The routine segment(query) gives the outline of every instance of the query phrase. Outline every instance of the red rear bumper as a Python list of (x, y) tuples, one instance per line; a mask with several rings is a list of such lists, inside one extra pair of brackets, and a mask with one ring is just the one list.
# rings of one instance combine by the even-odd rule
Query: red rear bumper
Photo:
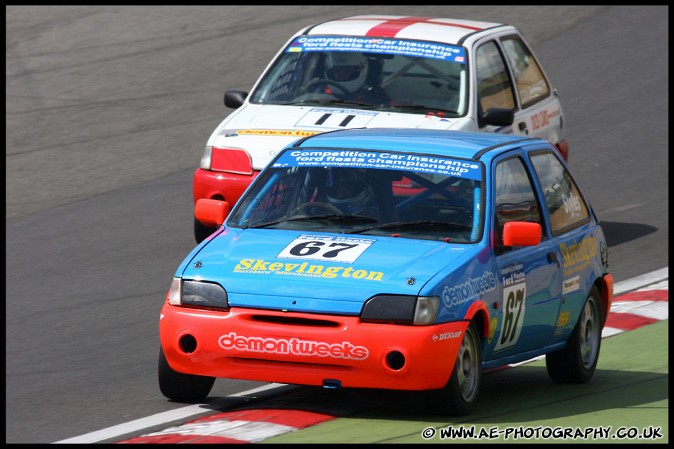
[(255, 171), (250, 175), (246, 175), (204, 170), (199, 167), (195, 172), (193, 178), (193, 198), (195, 205), (198, 199), (221, 199), (227, 201), (232, 208), (248, 186), (259, 173), (259, 171)]

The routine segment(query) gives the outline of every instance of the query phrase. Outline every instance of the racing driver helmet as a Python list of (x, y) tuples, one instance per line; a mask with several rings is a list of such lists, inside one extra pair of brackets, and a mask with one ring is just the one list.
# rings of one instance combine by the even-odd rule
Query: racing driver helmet
[(325, 195), (327, 200), (345, 214), (350, 215), (361, 214), (365, 212), (373, 212), (368, 210), (377, 205), (374, 202), (374, 193), (371, 186), (357, 173), (351, 169), (343, 169), (331, 169), (328, 174), (327, 187)]
[(327, 54), (325, 63), (327, 79), (334, 81), (343, 86), (351, 93), (356, 91), (366, 82), (368, 67), (368, 60), (366, 56), (360, 53), (354, 52), (332, 52)]

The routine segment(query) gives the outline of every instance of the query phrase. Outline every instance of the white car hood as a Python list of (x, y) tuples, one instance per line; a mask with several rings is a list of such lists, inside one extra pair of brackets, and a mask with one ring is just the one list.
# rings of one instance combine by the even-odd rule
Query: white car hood
[(209, 139), (208, 145), (223, 148), (240, 148), (246, 150), (251, 156), (253, 168), (259, 170), (266, 166), (279, 150), (297, 140), (317, 133), (346, 128), (397, 128), (462, 129), (466, 124), (466, 119), (450, 119), (429, 115), (387, 112), (318, 106), (275, 106), (269, 105), (261, 106), (246, 104), (225, 118)]

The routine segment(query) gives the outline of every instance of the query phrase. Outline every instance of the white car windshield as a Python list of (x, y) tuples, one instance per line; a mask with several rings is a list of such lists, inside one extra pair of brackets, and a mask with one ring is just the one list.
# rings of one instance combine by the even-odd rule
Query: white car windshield
[[(480, 240), (484, 221), (480, 205), (483, 201), (482, 164), (476, 161), (445, 157), (364, 150), (307, 149), (303, 148), (285, 152), (255, 180), (254, 184), (237, 205), (228, 222), (230, 227), (277, 229), (392, 236), (406, 238), (444, 241), (454, 243), (468, 243)], [(346, 159), (337, 154), (363, 153), (362, 163), (342, 162)]]
[(347, 104), (364, 108), (424, 114), (434, 112), (441, 116), (456, 117), (465, 115), (468, 97), (465, 48), (461, 47), (431, 42), (378, 38), (327, 36), (299, 36), (278, 57), (250, 96), (250, 102), (254, 104)]

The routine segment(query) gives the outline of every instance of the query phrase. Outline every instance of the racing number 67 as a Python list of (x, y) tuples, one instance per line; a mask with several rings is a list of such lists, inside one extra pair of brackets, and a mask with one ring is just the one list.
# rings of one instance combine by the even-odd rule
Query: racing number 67
[[(289, 253), (295, 256), (304, 256), (315, 255), (318, 251), (324, 250), (321, 256), (324, 258), (336, 258), (340, 252), (358, 246), (357, 244), (351, 244), (335, 242), (328, 245), (328, 247), (324, 248), (325, 242), (317, 241), (308, 241), (299, 244), (290, 249)], [(327, 248), (338, 248), (330, 250)]]
[(526, 291), (526, 283), (521, 283), (504, 289), (504, 298), (503, 321), (502, 332), (495, 349), (504, 348), (515, 344), (518, 340), (524, 318)]

